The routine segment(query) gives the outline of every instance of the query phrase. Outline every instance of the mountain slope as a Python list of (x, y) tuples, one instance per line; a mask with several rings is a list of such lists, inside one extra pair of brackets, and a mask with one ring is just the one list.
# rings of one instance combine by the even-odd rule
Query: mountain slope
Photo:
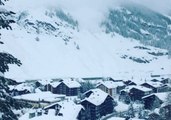
[(105, 26), (105, 29), (107, 33), (110, 33), (115, 32), (125, 37), (130, 38), (136, 39), (140, 41), (145, 44), (166, 49), (168, 49), (170, 54), (171, 50), (170, 46), (171, 42), (171, 19), (163, 15), (144, 7), (136, 4), (126, 4), (128, 5), (123, 5), (120, 7), (116, 9), (111, 9), (107, 18), (102, 24), (102, 26)]
[[(34, 9), (28, 5), (20, 1), (22, 3), (14, 4), (11, 2), (8, 3), (9, 7), (15, 10), (17, 12), (13, 19), (17, 22), (12, 25), (13, 31), (4, 30), (0, 32), (2, 32), (2, 40), (4, 43), (0, 49), (4, 51), (9, 52), (21, 60), (22, 64), (21, 68), (17, 68), (11, 64), (9, 73), (4, 74), (8, 77), (20, 80), (31, 79), (47, 78), (64, 77), (80, 77), (103, 76), (112, 76), (132, 78), (132, 76), (136, 77), (140, 79), (144, 79), (151, 74), (159, 73), (160, 74), (166, 74), (170, 73), (171, 63), (169, 58), (168, 60), (168, 51), (166, 50), (156, 48), (149, 46), (145, 46), (135, 40), (121, 36), (123, 34), (117, 34), (117, 31), (111, 31), (116, 33), (114, 34), (106, 34), (99, 25), (100, 30), (92, 31), (88, 29), (80, 28), (80, 21), (73, 17), (71, 13), (63, 8), (45, 7), (39, 7)], [(21, 9), (17, 7), (18, 4), (22, 5)], [(120, 27), (120, 29), (124, 31), (125, 28)]]

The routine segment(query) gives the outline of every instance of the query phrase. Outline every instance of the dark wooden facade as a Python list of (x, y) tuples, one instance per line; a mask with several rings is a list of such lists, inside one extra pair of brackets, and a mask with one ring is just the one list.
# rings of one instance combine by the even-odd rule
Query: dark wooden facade
[(56, 94), (63, 94), (67, 96), (76, 96), (80, 94), (80, 87), (70, 88), (62, 82), (57, 86), (58, 87), (53, 88), (53, 93)]
[(143, 98), (144, 106), (145, 109), (154, 110), (152, 109), (159, 108), (163, 102), (157, 97), (155, 96), (157, 95), (152, 94), (154, 95), (151, 95), (147, 97)]
[(159, 87), (155, 87), (147, 83), (144, 83), (140, 85), (151, 89), (152, 89), (154, 93), (162, 92), (166, 92), (164, 91), (168, 92), (166, 90), (167, 88), (165, 87), (168, 87), (164, 85)]
[(167, 79), (162, 79), (160, 82), (164, 84), (166, 84), (171, 83), (171, 79), (169, 78), (165, 78)]
[(131, 89), (130, 90), (129, 95), (132, 101), (136, 101), (137, 100), (142, 101), (142, 97), (148, 95), (152, 93), (152, 91), (143, 91), (139, 89), (133, 88)]
[(108, 95), (103, 103), (97, 106), (86, 100), (83, 100), (81, 103), (84, 107), (87, 114), (86, 115), (86, 120), (97, 120), (101, 118), (101, 117), (106, 115), (112, 113), (114, 108), (113, 103), (113, 99), (112, 97)]
[[(163, 119), (166, 120), (170, 120), (171, 116), (171, 104), (169, 102), (168, 104), (164, 105), (160, 108), (160, 113)], [(165, 104), (165, 103), (164, 102), (164, 104)]]
[(152, 112), (154, 113), (150, 113), (148, 116), (147, 120), (163, 120), (159, 114)]
[(48, 84), (44, 86), (44, 90), (47, 91), (51, 91), (53, 94), (53, 86), (50, 84)]

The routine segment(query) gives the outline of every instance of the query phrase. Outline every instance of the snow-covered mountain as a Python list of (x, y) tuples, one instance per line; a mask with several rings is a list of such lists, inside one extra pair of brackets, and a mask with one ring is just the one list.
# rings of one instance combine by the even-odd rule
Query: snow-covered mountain
[[(5, 30), (1, 31), (1, 41), (5, 44), (1, 45), (1, 50), (12, 54), (22, 61), (22, 66), (18, 67), (11, 65), (10, 71), (4, 75), (8, 77), (20, 80), (45, 78), (66, 77), (81, 77), (104, 76), (108, 76), (127, 77), (132, 78), (132, 76), (144, 79), (151, 74), (169, 74), (171, 71), (171, 61), (168, 57), (168, 51), (161, 48), (169, 48), (171, 28), (170, 29), (171, 20), (168, 18), (158, 13), (150, 11), (148, 9), (131, 6), (119, 6), (112, 8), (105, 9), (106, 11), (100, 14), (101, 17), (95, 17), (88, 14), (84, 15), (84, 13), (79, 12), (75, 13), (66, 7), (59, 5), (48, 5), (38, 0), (38, 2), (22, 0), (8, 1), (5, 7), (17, 13), (11, 18), (17, 22), (12, 25), (13, 30)], [(154, 40), (155, 45), (160, 44), (160, 49), (150, 46)], [(151, 44), (148, 43), (148, 38)], [(148, 46), (143, 44), (142, 43), (148, 44)], [(138, 38), (141, 42), (137, 41)], [(90, 10), (89, 12), (94, 12)]]
[(160, 14), (145, 7), (135, 4), (125, 4), (127, 5), (122, 5), (121, 7), (113, 9), (111, 9), (107, 18), (102, 24), (106, 29), (106, 33), (113, 33), (111, 32), (117, 33), (125, 37), (132, 38), (140, 41), (145, 44), (166, 49), (168, 49), (170, 53), (171, 49), (170, 47), (171, 41), (171, 19), (167, 17), (164, 15)]

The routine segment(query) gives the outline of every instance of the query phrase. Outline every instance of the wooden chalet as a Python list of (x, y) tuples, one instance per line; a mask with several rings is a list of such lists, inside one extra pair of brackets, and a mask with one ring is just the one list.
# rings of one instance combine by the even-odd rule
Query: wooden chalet
[(68, 78), (70, 79), (64, 79), (60, 81), (58, 81), (52, 82), (46, 85), (45, 84), (45, 89), (46, 91), (50, 91), (55, 94), (63, 94), (67, 96), (76, 96), (80, 94), (81, 85), (76, 80), (72, 79)]
[(84, 93), (85, 98), (81, 101), (81, 105), (83, 105), (87, 114), (86, 119), (89, 120), (95, 120), (99, 119), (103, 116), (104, 116), (113, 112), (114, 105), (113, 102), (113, 98), (109, 95), (103, 91), (99, 89), (94, 89), (90, 90), (88, 92)]
[(160, 111), (161, 117), (165, 120), (170, 120), (171, 116), (171, 103), (166, 103), (168, 102), (164, 103), (161, 105)]
[(165, 102), (166, 98), (168, 93), (154, 93), (143, 97), (142, 99), (144, 103), (144, 108), (147, 109), (152, 110), (156, 108), (159, 108), (161, 105), (162, 104)]
[(114, 97), (118, 94), (119, 94), (121, 90), (125, 88), (125, 84), (124, 86), (123, 82), (119, 82), (107, 81), (103, 81), (102, 83), (101, 81), (99, 85), (97, 85), (97, 89), (98, 88), (107, 93), (113, 97)]
[(136, 86), (132, 87), (129, 91), (129, 95), (132, 101), (136, 101), (137, 100), (141, 101), (143, 96), (145, 96), (150, 94), (154, 91), (152, 89), (141, 86)]
[(164, 84), (171, 84), (171, 78), (155, 78), (150, 81), (156, 82), (160, 82)]
[(154, 93), (163, 92), (165, 92), (167, 88), (166, 89), (167, 85), (165, 85), (159, 82), (155, 82), (149, 81), (150, 82), (146, 82), (140, 85), (151, 89), (152, 89)]

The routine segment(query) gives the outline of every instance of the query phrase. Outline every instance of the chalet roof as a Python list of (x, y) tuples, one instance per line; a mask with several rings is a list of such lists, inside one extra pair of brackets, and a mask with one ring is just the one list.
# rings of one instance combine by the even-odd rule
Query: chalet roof
[[(12, 88), (19, 91), (23, 91), (26, 90), (30, 92), (32, 92), (33, 88), (33, 87), (24, 83), (17, 85)], [(12, 87), (11, 85), (10, 90)]]
[(140, 86), (133, 86), (130, 90), (134, 88), (144, 92), (152, 91), (152, 89), (146, 87)]
[(167, 79), (171, 79), (171, 78), (165, 76), (161, 76), (163, 77), (154, 78), (150, 81), (156, 80), (161, 82), (162, 81)]
[(51, 102), (58, 101), (62, 98), (60, 97), (65, 97), (65, 95), (61, 95), (50, 93), (52, 92), (46, 91), (48, 92), (44, 92), (32, 93), (27, 94), (16, 96), (13, 97), (16, 99), (20, 99), (34, 101), (46, 101)]
[[(148, 81), (146, 84), (148, 84), (156, 88), (161, 87), (164, 85), (160, 82), (156, 82)], [(144, 84), (146, 83), (142, 83)]]
[(82, 105), (78, 104), (80, 105), (74, 103), (72, 100), (68, 101), (66, 100), (58, 103), (60, 104), (58, 105), (62, 106), (59, 112), (60, 113), (62, 113), (64, 117), (68, 119), (69, 120), (73, 120), (77, 119), (77, 117), (79, 113), (81, 110), (82, 109), (84, 109)]
[(78, 104), (80, 105), (74, 103), (72, 100), (63, 100), (65, 101), (57, 102), (56, 102), (52, 104), (45, 107), (44, 109), (46, 109), (55, 105), (59, 105), (61, 107), (59, 111), (59, 114), (62, 114), (64, 118), (66, 118), (68, 120), (76, 120), (78, 115), (82, 108), (83, 109), (84, 109), (82, 105)]
[(73, 79), (69, 78), (67, 79), (63, 79), (63, 81), (62, 82), (67, 86), (70, 88), (76, 88), (81, 87), (80, 83)]
[(87, 101), (97, 106), (102, 104), (105, 100), (107, 98), (108, 94), (103, 91), (99, 89), (93, 89), (91, 90), (87, 91), (89, 92), (83, 93), (85, 94), (91, 92), (92, 92), (89, 97), (87, 97), (81, 101)]
[(154, 110), (148, 113), (148, 115), (152, 115), (157, 114), (155, 115), (160, 115), (159, 111), (160, 113), (160, 108), (155, 108)]
[(165, 93), (153, 93), (149, 95), (142, 97), (142, 99), (144, 99), (154, 95), (160, 99), (160, 100), (164, 102), (164, 100), (165, 102), (168, 94), (168, 92), (163, 92)]
[(58, 86), (58, 85), (62, 83), (60, 82), (56, 82), (58, 81), (50, 83), (50, 85), (54, 87), (54, 88)]
[(43, 114), (40, 116), (36, 116), (32, 118), (29, 118), (29, 114), (31, 113), (35, 113), (40, 109), (34, 109), (36, 110), (30, 109), (32, 110), (28, 110), (30, 111), (26, 113), (19, 118), (19, 120), (69, 120), (67, 119), (62, 116), (56, 116), (55, 114), (55, 110), (51, 109), (52, 110), (49, 110), (48, 114)]
[(165, 102), (161, 105), (162, 109), (164, 107), (171, 106), (171, 103), (169, 102)]
[(100, 82), (101, 83), (97, 86), (101, 85), (103, 85), (108, 88), (109, 88), (109, 89), (118, 87), (119, 86), (124, 86), (124, 83), (123, 82), (119, 82), (107, 81), (104, 81)]
[(137, 85), (129, 85), (131, 86), (126, 86), (125, 89), (121, 90), (123, 91), (128, 92), (131, 91), (129, 90), (135, 87)]

